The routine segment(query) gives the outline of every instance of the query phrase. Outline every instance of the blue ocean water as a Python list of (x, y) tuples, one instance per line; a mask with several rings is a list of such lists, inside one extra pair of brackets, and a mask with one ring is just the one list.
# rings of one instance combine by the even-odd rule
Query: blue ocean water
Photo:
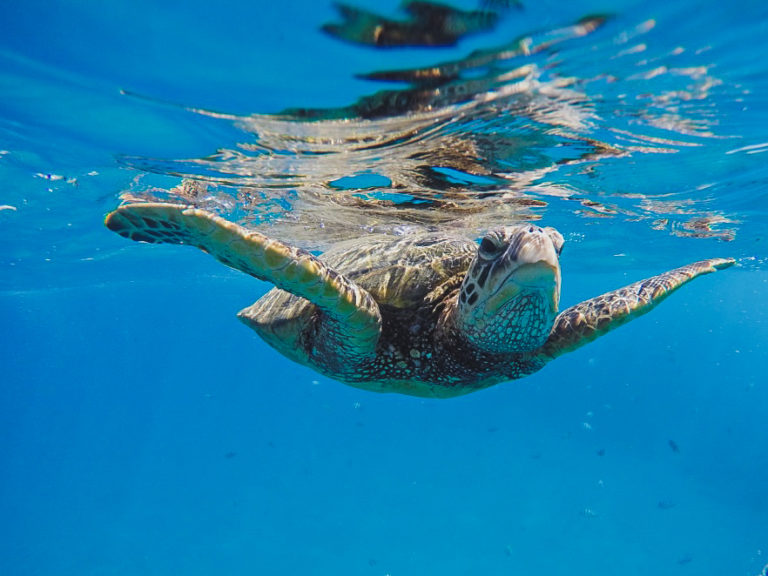
[[(766, 428), (768, 341), (766, 249), (768, 170), (768, 8), (757, 2), (525, 2), (504, 8), (495, 28), (461, 38), (454, 47), (376, 49), (331, 38), (320, 26), (341, 19), (331, 2), (131, 3), (31, 1), (0, 6), (0, 471), (0, 574), (344, 574), (373, 576), (539, 574), (629, 575), (724, 574), (757, 576), (768, 562), (768, 434)], [(287, 361), (236, 320), (233, 314), (270, 288), (185, 247), (130, 244), (101, 225), (122, 194), (156, 195), (190, 175), (212, 186), (205, 205), (316, 249), (343, 235), (434, 226), (476, 232), (503, 218), (533, 217), (564, 232), (562, 307), (699, 258), (732, 255), (740, 266), (694, 281), (651, 313), (549, 365), (534, 376), (448, 401), (357, 391)], [(401, 82), (374, 82), (361, 75), (459, 62), (490, 51), (495, 59), (465, 71), (483, 88), (452, 101), (446, 86), (420, 109), (350, 121), (350, 107), (381, 90), (404, 90)], [(395, 200), (389, 213), (321, 205), (331, 190)], [(355, 4), (395, 19), (405, 17), (395, 2)], [(434, 163), (434, 149), (460, 151), (470, 141), (472, 153)], [(408, 204), (438, 204), (439, 223)], [(577, 24), (595, 14), (609, 17), (593, 30)], [(302, 122), (322, 110), (341, 121)], [(349, 143), (384, 138), (372, 148)]]

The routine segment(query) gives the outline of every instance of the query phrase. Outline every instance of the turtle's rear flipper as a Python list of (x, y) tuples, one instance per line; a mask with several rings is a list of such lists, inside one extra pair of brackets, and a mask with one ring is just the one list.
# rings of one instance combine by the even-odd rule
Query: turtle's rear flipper
[(548, 339), (540, 351), (545, 356), (553, 358), (578, 348), (602, 335), (651, 310), (660, 302), (677, 289), (698, 276), (734, 265), (733, 259), (709, 259), (684, 266), (585, 301), (567, 309), (558, 315), (553, 328)]
[(380, 332), (381, 318), (377, 303), (368, 292), (328, 267), (310, 253), (244, 228), (206, 211), (186, 206), (163, 203), (136, 203), (121, 206), (106, 217), (105, 225), (122, 236), (136, 241), (192, 245), (208, 253), (225, 264), (310, 301), (325, 313), (329, 320), (336, 323), (335, 332), (339, 339), (337, 345), (342, 348), (349, 359), (361, 359), (373, 355)]

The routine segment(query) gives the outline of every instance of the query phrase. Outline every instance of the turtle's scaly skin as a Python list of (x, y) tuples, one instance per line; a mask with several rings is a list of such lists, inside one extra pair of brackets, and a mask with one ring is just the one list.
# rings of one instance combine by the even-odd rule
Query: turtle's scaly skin
[(633, 319), (650, 311), (674, 291), (700, 275), (714, 272), (734, 264), (734, 259), (715, 258), (693, 263), (651, 278), (637, 282), (625, 287), (602, 295), (570, 307), (558, 315), (549, 338), (540, 352), (548, 357), (553, 358), (587, 344), (608, 331), (618, 327)]
[(133, 240), (154, 243), (186, 244), (200, 248), (227, 265), (274, 284), (286, 291), (313, 302), (324, 315), (325, 321), (318, 336), (328, 349), (327, 354), (339, 354), (362, 361), (373, 355), (380, 331), (381, 319), (378, 306), (370, 294), (334, 271), (310, 253), (241, 227), (224, 219), (198, 209), (170, 204), (146, 203), (125, 206), (109, 215), (106, 222), (109, 228)]
[[(360, 362), (351, 360), (348, 355), (335, 353), (323, 344), (323, 338), (318, 331), (327, 322), (318, 318), (314, 304), (285, 290), (274, 289), (251, 306), (241, 311), (238, 316), (273, 346), (295, 361), (311, 366), (334, 378), (366, 388), (377, 388), (376, 381), (399, 380), (398, 387), (419, 386), (407, 384), (409, 380), (438, 380), (441, 370), (431, 343), (435, 338), (435, 329), (444, 307), (440, 305), (459, 289), (458, 281), (469, 265), (476, 251), (475, 244), (463, 238), (438, 235), (419, 235), (394, 241), (391, 237), (369, 237), (361, 247), (359, 241), (340, 245), (322, 255), (323, 262), (369, 294), (377, 302), (381, 317), (381, 332), (374, 355)], [(381, 383), (380, 389), (392, 388), (393, 383)]]
[[(559, 291), (558, 255), (563, 239), (555, 230), (524, 226), (491, 232), (480, 246), (463, 238), (434, 234), (398, 238), (368, 237), (361, 243), (340, 245), (319, 257), (246, 229), (200, 209), (171, 204), (147, 203), (124, 205), (107, 216), (106, 227), (132, 240), (156, 243), (192, 244), (228, 265), (277, 286), (238, 316), (282, 354), (333, 378), (364, 389), (437, 397), (457, 396), (535, 372), (554, 357), (578, 347), (654, 307), (670, 293), (697, 276), (731, 265), (734, 260), (714, 259), (695, 263), (580, 303), (556, 316)], [(470, 335), (473, 319), (486, 321), (489, 317), (471, 313), (498, 300), (520, 311), (508, 318), (500, 314), (501, 325), (487, 325), (497, 334), (511, 338), (503, 347), (482, 342), (483, 333)], [(519, 327), (532, 325), (541, 334), (542, 322), (551, 327), (540, 336), (526, 340)], [(482, 247), (493, 239), (502, 255), (494, 260)], [(536, 299), (547, 304), (541, 309), (524, 307)]]

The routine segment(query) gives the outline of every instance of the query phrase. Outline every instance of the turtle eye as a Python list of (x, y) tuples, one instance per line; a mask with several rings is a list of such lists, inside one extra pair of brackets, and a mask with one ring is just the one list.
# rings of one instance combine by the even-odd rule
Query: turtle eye
[(488, 256), (494, 256), (498, 253), (501, 248), (494, 240), (487, 236), (481, 241), (480, 248), (480, 252)]

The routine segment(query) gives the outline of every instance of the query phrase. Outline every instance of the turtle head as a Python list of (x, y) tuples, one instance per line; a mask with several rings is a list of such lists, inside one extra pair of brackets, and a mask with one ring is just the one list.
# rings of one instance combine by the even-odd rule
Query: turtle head
[(541, 346), (548, 337), (558, 311), (560, 291), (560, 274), (559, 257), (564, 241), (562, 235), (553, 228), (542, 228), (527, 224), (494, 229), (488, 232), (482, 240), (461, 287), (456, 309), (458, 326), (465, 339), (476, 348), (493, 353), (510, 353), (531, 351)]

